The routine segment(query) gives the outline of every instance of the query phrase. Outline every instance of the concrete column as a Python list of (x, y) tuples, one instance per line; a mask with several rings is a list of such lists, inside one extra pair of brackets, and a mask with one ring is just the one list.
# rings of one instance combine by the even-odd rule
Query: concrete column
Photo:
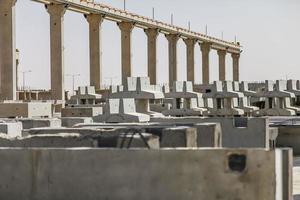
[(57, 100), (65, 100), (64, 89), (64, 49), (63, 43), (64, 45), (63, 37), (64, 39), (63, 24), (64, 16), (66, 9), (66, 5), (62, 4), (54, 4), (52, 3), (46, 6), (48, 12), (50, 16), (50, 48), (51, 70), (51, 95), (52, 99)]
[(239, 81), (239, 62), (240, 54), (236, 54), (234, 53), (230, 56), (232, 56), (233, 62), (233, 81)]
[(130, 22), (119, 22), (118, 25), (121, 31), (121, 51), (122, 79), (122, 84), (125, 85), (127, 81), (126, 80), (128, 76), (129, 78), (132, 74), (131, 63), (131, 34), (134, 27), (134, 24)]
[(196, 41), (195, 39), (191, 39), (189, 38), (184, 40), (185, 43), (187, 48), (186, 47), (187, 61), (187, 80), (192, 82), (194, 85), (195, 81), (194, 69), (195, 63), (194, 57), (194, 52)]
[(211, 48), (211, 44), (209, 43), (204, 43), (200, 44), (202, 55), (202, 80), (203, 84), (209, 84), (210, 80), (209, 78), (210, 74), (209, 65), (209, 55)]
[(156, 71), (157, 73), (157, 43), (158, 29), (150, 28), (149, 29), (145, 29), (145, 32), (147, 36), (148, 50), (148, 75), (150, 79), (150, 84), (154, 84), (153, 85), (157, 84)]
[(16, 0), (1, 0), (0, 3), (0, 75), (0, 98), (8, 100), (16, 100), (16, 52), (15, 21), (15, 6)]
[(172, 87), (174, 81), (177, 81), (177, 44), (179, 37), (179, 35), (175, 34), (167, 34), (166, 37), (168, 41), (168, 45), (169, 59), (169, 87)]
[(218, 50), (217, 53), (218, 53), (219, 61), (219, 80), (221, 81), (225, 81), (226, 79), (226, 54), (227, 54), (226, 50)]
[(90, 14), (86, 16), (86, 18), (89, 24), (89, 36), (90, 66), (90, 85), (95, 87), (95, 89), (101, 89), (101, 84), (102, 66), (102, 62), (101, 41), (101, 25), (103, 21), (103, 16), (94, 14)]

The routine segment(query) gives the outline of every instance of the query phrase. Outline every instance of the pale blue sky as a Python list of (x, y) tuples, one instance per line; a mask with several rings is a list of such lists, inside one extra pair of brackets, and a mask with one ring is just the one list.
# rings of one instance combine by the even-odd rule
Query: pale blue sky
[[(193, 30), (204, 32), (206, 23), (208, 27), (208, 34), (220, 38), (223, 31), (224, 39), (233, 41), (236, 34), (243, 47), (243, 52), (241, 58), (241, 80), (248, 80), (282, 79), (289, 78), (300, 79), (298, 75), (300, 71), (300, 53), (299, 49), (300, 43), (300, 0), (294, 0), (176, 0), (127, 0), (127, 10), (147, 16), (152, 16), (152, 7), (155, 8), (156, 19), (169, 22), (171, 13), (174, 13), (174, 24), (187, 27), (189, 19)], [(26, 80), (26, 85), (36, 88), (50, 88), (49, 33), (49, 17), (43, 5), (27, 0), (17, 0), (17, 47), (21, 52), (21, 59), (20, 70), (32, 70), (32, 73), (28, 74)], [(78, 73), (82, 75), (76, 80), (76, 85), (88, 85), (89, 79), (88, 25), (82, 14), (68, 11), (65, 16), (65, 74)], [(115, 23), (106, 20), (102, 25), (103, 70), (102, 79), (104, 84), (109, 84), (111, 77), (116, 84), (120, 82), (120, 32)], [(137, 28), (133, 30), (132, 41), (132, 52), (133, 76), (146, 76), (147, 66), (147, 54), (146, 37), (142, 29)], [(167, 42), (164, 36), (160, 35), (158, 39), (158, 81), (162, 83), (168, 81)], [(186, 59), (184, 42), (180, 41), (178, 47), (178, 64), (180, 68), (180, 80), (186, 80)], [(195, 54), (196, 74), (196, 81), (201, 83), (201, 60), (200, 47), (196, 46)], [(216, 51), (211, 52), (211, 80), (216, 80), (218, 76), (218, 65)], [(119, 8), (123, 8), (123, 0), (99, 0), (105, 3)], [(231, 56), (227, 55), (227, 79), (231, 80), (232, 76)], [(70, 77), (66, 77), (66, 89), (71, 89), (72, 82)]]

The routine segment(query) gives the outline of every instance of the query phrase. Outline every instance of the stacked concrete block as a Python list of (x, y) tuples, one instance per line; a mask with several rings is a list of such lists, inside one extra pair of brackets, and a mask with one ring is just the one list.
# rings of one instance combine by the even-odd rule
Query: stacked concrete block
[(146, 114), (136, 112), (136, 105), (134, 99), (130, 99), (124, 98), (119, 99), (115, 98), (117, 99), (109, 99), (105, 106), (103, 115), (96, 116), (92, 119), (96, 122), (118, 123), (125, 122), (146, 122), (150, 121), (150, 116)]
[(82, 105), (94, 105), (101, 102), (102, 101), (102, 96), (98, 94), (96, 94), (95, 87), (93, 86), (81, 86), (83, 87), (78, 87), (78, 90), (76, 95), (73, 96), (72, 95), (69, 103), (73, 104)]
[(254, 112), (254, 115), (259, 116), (290, 116), (295, 115), (299, 112), (299, 108), (291, 106), (291, 98), (295, 98), (295, 94), (290, 92), (287, 92), (287, 85), (286, 81), (276, 81), (275, 88), (274, 86), (274, 82), (268, 80), (265, 82), (266, 86), (265, 87), (266, 91), (260, 95), (265, 98), (265, 108)]
[(14, 118), (23, 117), (27, 118), (46, 117), (52, 117), (52, 107), (51, 103), (45, 102), (17, 102), (9, 101), (11, 102), (6, 102), (0, 103), (0, 117), (3, 118)]
[(195, 147), (193, 148), (197, 147), (197, 130), (196, 128), (186, 127), (175, 127), (173, 128), (167, 128), (162, 131), (162, 134), (160, 140), (161, 140), (160, 147), (163, 148), (169, 148), (188, 147), (190, 148)]
[(250, 101), (251, 103), (251, 98), (256, 97), (256, 93), (248, 90), (248, 83), (244, 82), (241, 83), (241, 87), (239, 83), (239, 82), (234, 81), (233, 84), (233, 89), (235, 92), (239, 92), (243, 93), (244, 97), (243, 97), (236, 99), (235, 100), (235, 106), (241, 108), (244, 112), (246, 117), (247, 116), (251, 116), (252, 114), (252, 112), (259, 110), (259, 108), (255, 106), (251, 106)]
[(124, 98), (135, 99), (136, 109), (137, 112), (146, 114), (151, 116), (152, 117), (162, 117), (162, 113), (155, 112), (150, 109), (150, 101), (158, 100), (162, 100), (164, 98), (164, 94), (155, 86), (150, 85), (150, 79), (147, 77), (127, 77), (127, 82), (123, 90), (123, 91), (112, 92), (109, 98)]
[[(265, 100), (264, 97), (259, 97), (261, 96), (257, 94), (259, 93), (258, 91), (254, 91), (249, 89), (249, 83), (244, 81), (240, 83), (240, 90), (244, 95), (247, 99), (247, 106), (251, 106), (255, 103), (257, 102), (261, 102)], [(255, 106), (259, 108), (261, 107)]]
[(292, 105), (295, 106), (300, 106), (300, 89), (297, 88), (297, 82), (299, 81), (295, 80), (288, 80), (287, 83), (287, 91), (292, 93), (295, 94), (295, 99), (292, 99)]
[(231, 81), (226, 81), (222, 82), (218, 81), (215, 81), (213, 90), (209, 93), (204, 94), (203, 96), (206, 100), (206, 102), (208, 98), (213, 100), (213, 108), (209, 108), (207, 112), (204, 114), (211, 116), (239, 116), (244, 115), (244, 110), (238, 108), (238, 99), (245, 97), (242, 93), (233, 91), (233, 86)]
[(166, 116), (202, 116), (206, 110), (204, 107), (203, 109), (204, 105), (202, 98), (202, 94), (194, 92), (193, 89), (192, 82), (184, 81), (175, 81), (172, 90), (173, 91), (165, 93), (165, 98), (170, 100), (171, 98), (172, 102), (172, 108), (168, 110), (164, 110), (162, 113)]
[(103, 106), (101, 103), (103, 100), (102, 95), (96, 94), (95, 89), (95, 87), (91, 86), (87, 86), (85, 87), (79, 87), (76, 95), (72, 96), (70, 102), (69, 100), (68, 105), (67, 107), (62, 109), (61, 112), (61, 116), (64, 117), (92, 117), (103, 114)]

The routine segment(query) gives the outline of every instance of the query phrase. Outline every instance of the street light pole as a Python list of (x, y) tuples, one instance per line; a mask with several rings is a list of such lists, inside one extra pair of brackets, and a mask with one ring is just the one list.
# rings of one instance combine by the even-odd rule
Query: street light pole
[(75, 77), (79, 77), (81, 75), (79, 74), (68, 74), (65, 76), (69, 76), (72, 77), (72, 94), (75, 95)]
[(26, 73), (29, 73), (33, 72), (30, 70), (26, 70), (28, 71), (22, 71), (23, 87), (23, 90), (25, 90), (25, 86), (26, 80), (25, 82)]

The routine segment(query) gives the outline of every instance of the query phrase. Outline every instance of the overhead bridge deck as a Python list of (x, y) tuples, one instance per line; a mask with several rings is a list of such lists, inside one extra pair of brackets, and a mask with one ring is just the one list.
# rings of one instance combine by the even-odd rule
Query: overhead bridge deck
[(197, 40), (200, 42), (204, 42), (211, 43), (211, 48), (217, 50), (226, 50), (230, 53), (240, 53), (241, 49), (241, 46), (237, 44), (219, 39), (203, 34), (199, 33), (183, 28), (155, 20), (119, 9), (114, 8), (104, 4), (95, 3), (90, 1), (76, 0), (31, 0), (33, 1), (45, 4), (55, 3), (66, 4), (69, 10), (85, 14), (91, 14), (89, 13), (99, 14), (103, 15), (106, 19), (118, 22), (125, 21), (133, 22), (136, 27), (145, 28), (157, 28), (161, 33), (170, 34), (179, 34), (183, 38), (192, 38)]

